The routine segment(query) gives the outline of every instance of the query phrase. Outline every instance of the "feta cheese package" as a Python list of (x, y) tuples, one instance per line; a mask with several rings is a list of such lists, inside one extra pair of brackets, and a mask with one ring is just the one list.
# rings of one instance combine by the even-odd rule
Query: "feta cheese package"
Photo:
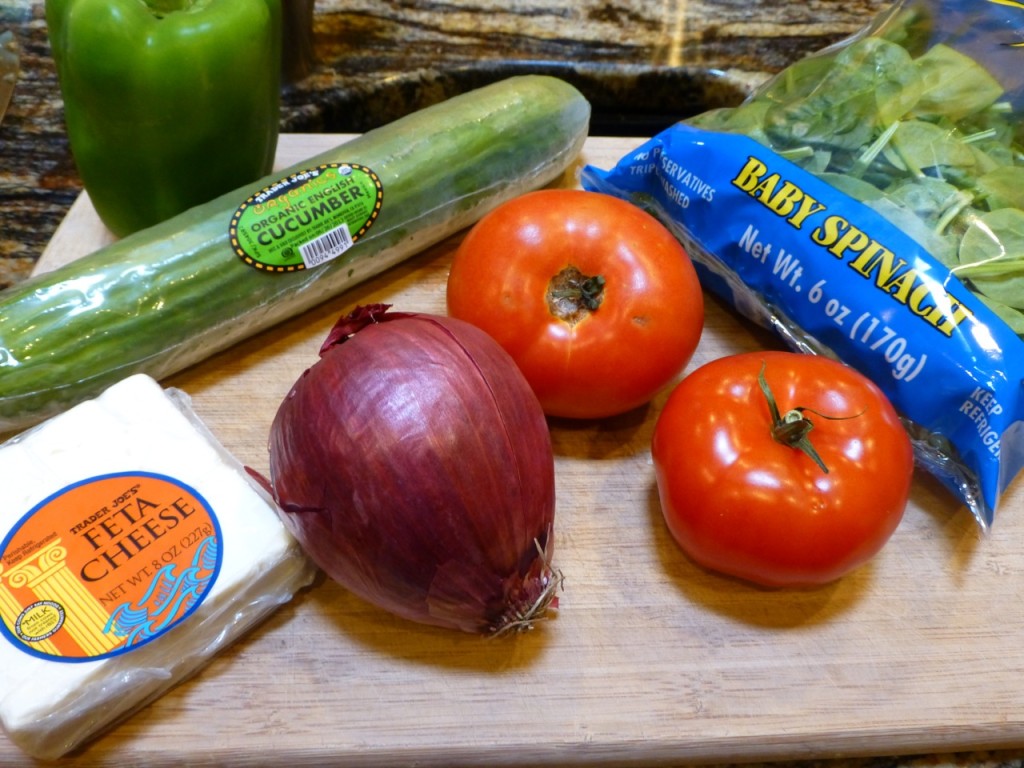
[(658, 216), (688, 248), (706, 288), (761, 325), (773, 329), (794, 350), (837, 357), (867, 375), (887, 394), (908, 428), (919, 463), (958, 496), (986, 531), (993, 523), (1003, 492), (1024, 467), (1024, 126), (1024, 5), (990, 0), (905, 0), (895, 3), (857, 35), (796, 62), (735, 107), (711, 111), (670, 127), (625, 156), (613, 169), (584, 168), (583, 187), (629, 199)]
[(314, 567), (279, 521), (273, 501), (200, 422), (183, 392), (164, 389), (148, 376), (136, 375), (117, 383), (95, 399), (81, 404), (0, 445), (0, 483), (4, 498), (0, 518), (0, 721), (9, 738), (31, 756), (51, 759), (67, 753), (181, 681), (312, 581)]

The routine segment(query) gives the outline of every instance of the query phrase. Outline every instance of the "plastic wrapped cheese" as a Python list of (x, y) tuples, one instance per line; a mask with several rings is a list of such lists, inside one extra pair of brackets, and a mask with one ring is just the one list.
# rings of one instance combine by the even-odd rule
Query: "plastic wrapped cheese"
[(164, 389), (151, 378), (138, 374), (0, 446), (0, 486), (5, 490), (0, 519), (0, 721), (11, 740), (32, 756), (54, 759), (72, 749), (181, 681), (311, 581), (314, 568), (280, 523), (272, 500), (198, 420), (183, 392)]

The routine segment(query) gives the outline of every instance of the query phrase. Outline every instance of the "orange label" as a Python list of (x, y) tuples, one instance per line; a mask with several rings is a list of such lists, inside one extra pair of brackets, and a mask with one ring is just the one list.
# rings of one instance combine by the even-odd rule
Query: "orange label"
[(31, 654), (62, 661), (82, 661), (116, 655), (153, 640), (183, 620), (200, 605), (217, 577), (221, 563), (221, 529), (211, 508), (197, 491), (171, 477), (149, 473), (120, 473), (90, 478), (63, 488), (26, 513), (0, 545), (0, 625), (9, 641)]

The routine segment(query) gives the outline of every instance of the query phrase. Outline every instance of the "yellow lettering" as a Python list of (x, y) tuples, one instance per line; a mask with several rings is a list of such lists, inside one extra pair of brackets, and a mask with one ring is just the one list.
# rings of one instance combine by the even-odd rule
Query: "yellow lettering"
[(790, 224), (797, 228), (801, 226), (804, 220), (810, 215), (824, 210), (825, 206), (819, 203), (792, 182), (786, 181), (778, 191), (771, 195), (770, 199), (764, 201), (766, 206), (778, 215), (788, 219)]
[(896, 301), (907, 306), (917, 316), (946, 336), (951, 337), (955, 329), (965, 321), (974, 317), (973, 312), (939, 285), (922, 281), (921, 276), (903, 259), (840, 216), (834, 215), (826, 218), (811, 234), (811, 240), (841, 259), (853, 254), (847, 265), (864, 278), (872, 280), (876, 287)]
[(824, 247), (829, 247), (838, 239), (842, 226), (848, 223), (844, 219), (838, 216), (828, 216), (820, 226), (811, 233), (811, 237), (812, 241)]
[[(901, 303), (906, 304), (908, 300), (911, 290), (917, 282), (917, 272), (911, 269), (908, 269), (902, 273), (883, 283), (879, 282), (879, 287), (883, 290), (891, 294), (895, 299)], [(905, 265), (904, 261), (900, 260), (900, 265)]]
[(776, 186), (780, 178), (778, 174), (772, 174), (756, 185), (754, 189), (750, 191), (751, 196), (756, 198), (768, 205), (766, 200), (770, 200), (774, 192)]
[(861, 254), (851, 262), (849, 266), (865, 277), (869, 277), (871, 273), (877, 270), (881, 274), (877, 281), (879, 285), (889, 281), (906, 266), (906, 262), (900, 258), (898, 264), (894, 263), (895, 254), (873, 239), (870, 244), (864, 248)]
[[(828, 217), (811, 235), (812, 240), (825, 248), (838, 258), (842, 259), (846, 257), (846, 251), (852, 251), (858, 253), (864, 252), (874, 241), (844, 218), (837, 215)], [(854, 261), (850, 265), (866, 276), (871, 264), (863, 268), (858, 264), (863, 258)], [(867, 251), (870, 256), (873, 251)]]
[(778, 191), (777, 195), (769, 201), (766, 205), (772, 210), (780, 216), (789, 216), (793, 211), (804, 198), (804, 194), (801, 188), (791, 181), (786, 181)]
[(869, 278), (873, 275), (877, 286), (887, 291), (891, 290), (889, 286), (897, 280), (907, 265), (904, 259), (896, 259), (895, 254), (873, 240), (871, 246), (864, 249), (862, 254), (848, 264), (849, 266), (863, 276)]
[(820, 203), (813, 197), (805, 194), (801, 201), (798, 211), (790, 217), (789, 223), (798, 229), (803, 226), (806, 219), (810, 216), (825, 210), (826, 206)]
[(797, 203), (803, 198), (803, 192), (793, 182), (785, 181), (778, 193), (774, 194), (771, 199), (765, 202), (766, 206), (778, 215), (782, 217), (788, 217), (791, 212), (797, 207)]
[(845, 258), (847, 250), (851, 250), (857, 253), (862, 252), (870, 243), (872, 240), (859, 229), (844, 221), (846, 225), (846, 229), (845, 233), (839, 235), (835, 241), (828, 249), (832, 254), (841, 259)]
[(948, 337), (952, 336), (952, 331), (965, 320), (973, 317), (973, 313), (958, 300), (943, 290), (941, 286), (922, 283), (915, 284), (918, 279), (917, 273), (913, 270), (909, 270), (892, 284), (900, 284), (900, 290), (893, 294), (894, 298), (905, 303), (912, 312), (934, 328)]
[[(945, 315), (939, 304), (939, 299), (935, 295), (931, 287), (926, 284), (921, 284), (911, 292), (906, 303), (913, 313), (922, 318), (932, 326), (937, 327)], [(942, 297), (948, 307), (948, 295), (943, 292)]]
[(946, 317), (944, 321), (935, 326), (938, 330), (948, 336), (952, 336), (952, 332), (956, 328), (965, 320), (974, 318), (973, 312), (951, 294), (947, 294), (953, 303), (950, 312)]
[(733, 180), (732, 184), (761, 202), (772, 211), (785, 219), (796, 228), (800, 228), (809, 216), (824, 210), (826, 206), (820, 203), (791, 181), (783, 180), (777, 172), (766, 176), (768, 169), (765, 164), (753, 157), (749, 157), (744, 166)]
[(753, 157), (749, 157), (746, 163), (732, 183), (744, 192), (751, 193), (757, 186), (761, 176), (767, 171), (767, 166)]

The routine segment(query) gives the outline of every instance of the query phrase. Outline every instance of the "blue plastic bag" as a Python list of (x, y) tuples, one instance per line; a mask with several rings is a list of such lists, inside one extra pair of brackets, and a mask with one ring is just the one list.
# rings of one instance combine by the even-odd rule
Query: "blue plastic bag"
[(1024, 284), (1024, 154), (1017, 136), (1020, 79), (1024, 74), (1024, 5), (987, 2), (900, 2), (862, 33), (792, 66), (759, 89), (739, 107), (713, 111), (666, 129), (607, 170), (584, 168), (583, 187), (626, 198), (657, 215), (688, 248), (706, 288), (726, 299), (745, 316), (776, 331), (795, 350), (837, 357), (866, 374), (884, 390), (904, 419), (919, 462), (962, 499), (985, 530), (993, 523), (1001, 495), (1024, 464)]

